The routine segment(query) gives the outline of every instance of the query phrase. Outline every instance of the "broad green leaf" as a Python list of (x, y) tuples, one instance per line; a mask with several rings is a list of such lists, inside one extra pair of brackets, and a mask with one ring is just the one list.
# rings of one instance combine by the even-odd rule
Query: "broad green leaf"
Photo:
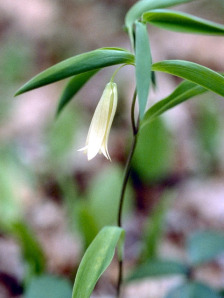
[(189, 14), (180, 12), (163, 9), (154, 10), (144, 13), (142, 17), (144, 22), (148, 22), (152, 25), (168, 30), (187, 33), (205, 34), (222, 35), (224, 34), (224, 26), (214, 22), (208, 21), (198, 17), (193, 16)]
[(56, 64), (35, 76), (18, 90), (15, 95), (18, 95), (33, 89), (61, 80), (65, 78), (89, 71), (96, 70), (105, 67), (118, 64), (134, 64), (134, 57), (131, 53), (126, 50), (118, 48), (102, 48), (96, 50), (81, 54), (65, 60), (61, 62)]
[(199, 85), (224, 97), (224, 77), (218, 73), (204, 66), (192, 62), (181, 60), (165, 60), (152, 65), (152, 71), (159, 71), (167, 73), (183, 78)]
[(149, 10), (168, 7), (184, 3), (190, 2), (193, 0), (146, 0), (142, 0), (137, 2), (130, 8), (125, 17), (125, 25), (128, 31), (129, 36), (132, 44), (132, 46), (134, 46), (133, 29), (133, 24), (134, 24), (136, 20), (140, 19), (143, 13)]
[(118, 227), (114, 226), (107, 226), (102, 229), (95, 238), (86, 251), (78, 269), (75, 280), (73, 291), (72, 298), (89, 298), (98, 280), (102, 274), (110, 264), (114, 255), (115, 249), (119, 240), (119, 239), (124, 232), (124, 230)]
[(136, 44), (135, 48), (136, 54), (136, 77), (137, 89), (138, 99), (139, 105), (140, 119), (142, 119), (144, 115), (145, 109), (147, 102), (150, 85), (151, 77), (151, 63), (152, 65), (151, 53), (150, 49), (147, 29), (146, 25), (140, 22), (136, 22)]
[(208, 90), (196, 84), (189, 81), (182, 81), (177, 87), (170, 95), (156, 103), (148, 109), (141, 123), (140, 128), (141, 129), (154, 120), (154, 119), (168, 110), (191, 98), (195, 96), (203, 93), (207, 91)]
[(25, 298), (63, 298), (71, 298), (72, 292), (72, 288), (70, 282), (66, 279), (64, 278), (51, 275), (42, 275), (39, 277), (33, 278), (27, 288), (25, 292)]
[(98, 72), (98, 70), (94, 70), (79, 74), (75, 76), (69, 81), (64, 90), (60, 98), (57, 110), (56, 116), (58, 116), (64, 108), (72, 99), (75, 95), (85, 84), (90, 78)]
[(162, 118), (158, 118), (148, 125), (146, 129), (140, 130), (138, 138), (138, 142), (135, 151), (132, 162), (133, 168), (141, 180), (146, 183), (159, 181), (160, 179), (164, 179), (170, 172), (173, 168), (174, 154), (174, 143), (171, 135), (169, 131)]
[(78, 220), (78, 227), (81, 233), (81, 237), (83, 238), (84, 246), (83, 244), (85, 250), (90, 244), (93, 240), (97, 234), (99, 230), (99, 228), (97, 224), (97, 220), (93, 215), (85, 203), (86, 202), (81, 201), (79, 205), (78, 211), (77, 213), (76, 220)]
[(150, 277), (157, 277), (167, 275), (178, 275), (176, 274), (186, 275), (188, 271), (188, 267), (185, 265), (176, 261), (157, 259), (153, 260), (153, 259), (149, 261), (136, 268), (128, 278), (127, 280), (130, 281), (137, 280)]
[(220, 298), (222, 297), (218, 294), (211, 288), (204, 284), (197, 282), (190, 282), (185, 284), (184, 284), (177, 287), (173, 289), (167, 294), (165, 298), (211, 298)]
[(187, 251), (189, 259), (192, 264), (196, 265), (207, 262), (213, 259), (219, 255), (219, 254), (224, 252), (224, 233), (212, 231), (201, 231), (203, 232), (198, 232), (194, 234), (188, 239), (187, 244)]
[[(123, 176), (123, 170), (118, 166), (112, 164), (106, 168), (98, 173), (92, 180), (87, 190), (86, 207), (92, 215), (96, 222), (99, 230), (106, 225), (115, 225), (117, 220), (117, 215), (119, 204), (119, 200), (121, 188), (121, 183)], [(128, 184), (125, 195), (123, 213), (124, 216), (131, 213), (133, 201), (133, 191), (130, 185)]]

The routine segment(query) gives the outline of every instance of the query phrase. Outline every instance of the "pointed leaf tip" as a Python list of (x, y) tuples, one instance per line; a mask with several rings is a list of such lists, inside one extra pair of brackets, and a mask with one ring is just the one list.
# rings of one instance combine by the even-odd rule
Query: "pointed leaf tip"
[(144, 22), (148, 22), (152, 25), (168, 30), (179, 32), (187, 33), (215, 35), (224, 35), (224, 26), (220, 24), (194, 16), (190, 14), (175, 11), (164, 9), (156, 9), (144, 13), (142, 17)]
[(28, 91), (50, 84), (69, 77), (90, 71), (118, 64), (134, 64), (134, 55), (128, 51), (124, 49), (118, 48), (102, 48), (95, 50), (80, 54), (62, 61), (54, 65), (38, 74), (26, 83), (16, 92), (15, 96), (19, 95)]

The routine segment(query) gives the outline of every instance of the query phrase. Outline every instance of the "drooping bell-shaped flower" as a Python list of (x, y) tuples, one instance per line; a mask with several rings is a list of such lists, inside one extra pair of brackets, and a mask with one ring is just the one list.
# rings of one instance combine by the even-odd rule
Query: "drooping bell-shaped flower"
[(80, 151), (84, 150), (86, 152), (88, 160), (90, 160), (95, 157), (99, 153), (103, 153), (107, 159), (111, 160), (107, 147), (108, 139), (112, 123), (116, 111), (117, 105), (117, 85), (113, 82), (109, 82), (106, 86), (99, 102), (94, 113), (90, 126), (88, 133), (85, 147), (79, 150)]

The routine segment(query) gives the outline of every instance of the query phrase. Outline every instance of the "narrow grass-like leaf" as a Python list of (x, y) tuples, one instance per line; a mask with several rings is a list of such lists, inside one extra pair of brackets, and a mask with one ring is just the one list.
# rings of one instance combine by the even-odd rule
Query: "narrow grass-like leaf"
[(141, 123), (140, 128), (141, 129), (154, 120), (154, 119), (168, 110), (189, 99), (197, 95), (199, 95), (207, 91), (207, 89), (189, 81), (182, 81), (177, 87), (170, 95), (163, 99), (158, 102), (148, 109)]
[(139, 280), (140, 279), (151, 277), (156, 277), (168, 275), (178, 275), (176, 274), (186, 275), (188, 271), (188, 267), (184, 264), (176, 261), (157, 259), (153, 260), (150, 260), (136, 268), (128, 278), (127, 281)]
[(28, 264), (30, 268), (30, 274), (37, 275), (42, 273), (45, 269), (46, 260), (45, 259), (44, 254), (40, 245), (34, 234), (28, 227), (25, 223), (21, 221), (18, 221), (11, 225), (11, 231), (19, 240), (24, 258)]
[(219, 232), (215, 231), (201, 231), (194, 234), (188, 239), (187, 246), (187, 250), (190, 261), (193, 265), (196, 265), (204, 263), (209, 261), (213, 259), (219, 255), (219, 254), (224, 252), (224, 233)]
[(143, 263), (149, 260), (153, 259), (157, 259), (158, 255), (159, 247), (163, 233), (164, 233), (165, 217), (171, 202), (171, 198), (172, 200), (175, 196), (175, 193), (172, 191), (166, 191), (162, 196), (154, 209), (152, 213), (150, 213), (146, 223), (143, 231), (142, 244), (142, 251), (140, 255), (140, 262)]
[(131, 53), (126, 50), (118, 48), (102, 48), (96, 50), (81, 54), (65, 60), (61, 62), (56, 64), (35, 76), (18, 90), (15, 95), (18, 95), (33, 89), (58, 81), (71, 76), (90, 71), (113, 65), (120, 64), (134, 64), (134, 57)]
[(115, 248), (121, 236), (124, 232), (124, 230), (118, 227), (114, 226), (107, 226), (102, 229), (95, 238), (86, 251), (78, 269), (74, 285), (72, 298), (89, 298), (94, 288), (97, 281), (102, 274), (110, 264), (114, 255)]
[(178, 297), (185, 298), (220, 298), (222, 297), (213, 290), (213, 289), (202, 283), (198, 282), (189, 282), (185, 284), (183, 284), (171, 290), (165, 297), (166, 298), (180, 298)]
[(137, 90), (139, 106), (140, 118), (141, 119), (143, 118), (147, 102), (150, 85), (151, 77), (151, 65), (152, 63), (150, 47), (149, 42), (147, 29), (146, 25), (140, 22), (136, 22), (136, 44), (135, 48), (136, 52), (136, 74)]
[(149, 10), (168, 7), (184, 3), (190, 2), (193, 0), (145, 0), (141, 0), (136, 3), (130, 8), (125, 17), (125, 25), (128, 31), (129, 36), (132, 44), (132, 46), (134, 46), (133, 29), (133, 25), (137, 19), (141, 18), (141, 17), (143, 13)]
[(167, 73), (183, 78), (199, 85), (224, 97), (224, 77), (218, 73), (208, 68), (203, 66), (196, 63), (191, 62), (182, 60), (166, 60), (159, 62), (152, 65), (152, 71), (159, 71)]
[(58, 116), (64, 108), (72, 99), (75, 95), (85, 84), (88, 80), (98, 72), (98, 70), (94, 70), (79, 74), (75, 76), (69, 81), (64, 90), (60, 98), (57, 110), (56, 116)]
[(205, 34), (224, 35), (224, 26), (195, 16), (185, 13), (170, 10), (162, 9), (157, 9), (159, 10), (154, 10), (144, 13), (142, 17), (144, 22), (148, 22), (152, 25), (165, 29), (173, 31), (188, 33)]

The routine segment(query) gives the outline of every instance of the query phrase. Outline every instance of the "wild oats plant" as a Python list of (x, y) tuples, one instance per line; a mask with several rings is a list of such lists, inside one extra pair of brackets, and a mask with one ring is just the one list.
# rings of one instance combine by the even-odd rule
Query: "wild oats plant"
[[(86, 251), (83, 257), (77, 272), (74, 284), (72, 298), (86, 298), (90, 296), (99, 278), (112, 261), (116, 247), (117, 251), (116, 256), (118, 263), (117, 298), (120, 294), (123, 277), (123, 270), (125, 231), (122, 227), (122, 214), (125, 192), (130, 172), (132, 158), (139, 135), (143, 129), (147, 129), (152, 121), (168, 110), (195, 96), (210, 90), (224, 97), (224, 79), (221, 74), (201, 65), (189, 61), (177, 60), (166, 60), (152, 63), (153, 59), (151, 55), (147, 26), (154, 26), (164, 29), (183, 33), (217, 35), (224, 35), (224, 26), (180, 11), (167, 9), (168, 7), (189, 2), (192, 0), (142, 0), (135, 3), (126, 14), (125, 21), (125, 30), (129, 37), (131, 51), (121, 48), (102, 48), (80, 54), (65, 60), (45, 70), (26, 83), (17, 91), (17, 95), (66, 78), (71, 78), (61, 96), (58, 107), (57, 114), (61, 113), (77, 92), (98, 72), (102, 69), (114, 65), (121, 65), (111, 77), (111, 82), (105, 82), (106, 87), (96, 108), (89, 130), (85, 146), (81, 149), (87, 154), (87, 159), (90, 160), (100, 153), (110, 160), (108, 149), (108, 139), (114, 116), (116, 112), (119, 95), (115, 81), (117, 71), (128, 65), (135, 67), (136, 85), (133, 91), (133, 96), (131, 110), (131, 119), (133, 134), (133, 138), (126, 164), (117, 213), (117, 226), (106, 226), (100, 231)], [(184, 79), (169, 96), (152, 105), (146, 111), (146, 106), (151, 85), (155, 82), (155, 72), (164, 72)], [(186, 288), (188, 292), (195, 286), (190, 281), (168, 297), (181, 297), (176, 294)], [(207, 296), (205, 289), (197, 284), (198, 297), (218, 297), (214, 292), (212, 296)], [(138, 116), (136, 117), (134, 111), (138, 107)]]

